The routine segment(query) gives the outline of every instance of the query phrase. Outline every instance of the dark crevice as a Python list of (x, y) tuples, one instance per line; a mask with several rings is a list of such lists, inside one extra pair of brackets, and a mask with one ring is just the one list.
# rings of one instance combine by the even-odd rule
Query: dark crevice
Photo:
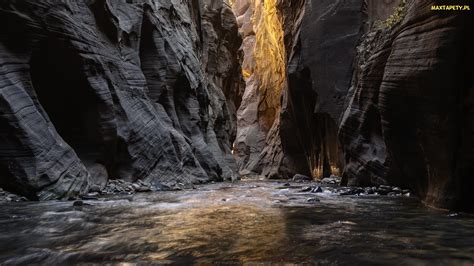
[(40, 103), (59, 134), (75, 151), (83, 161), (95, 161), (99, 159), (101, 138), (99, 131), (98, 100), (94, 94), (84, 74), (81, 59), (78, 54), (65, 44), (48, 38), (33, 54), (31, 61), (31, 74), (32, 82)]

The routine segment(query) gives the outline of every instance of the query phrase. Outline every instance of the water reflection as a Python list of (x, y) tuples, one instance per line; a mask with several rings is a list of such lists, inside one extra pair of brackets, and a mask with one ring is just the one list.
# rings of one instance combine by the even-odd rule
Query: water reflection
[(442, 264), (472, 265), (474, 261), (474, 217), (467, 215), (449, 217), (447, 213), (424, 208), (412, 199), (383, 197), (343, 197), (324, 193), (316, 195), (321, 202), (307, 202), (316, 194), (298, 192), (298, 186), (286, 188), (275, 182), (244, 182), (235, 184), (214, 184), (190, 191), (143, 194), (127, 198), (115, 198), (99, 201), (90, 201), (95, 206), (73, 207), (71, 202), (20, 203), (0, 205), (0, 262), (17, 264), (36, 263), (44, 264), (126, 262), (191, 264), (224, 263), (299, 263), (303, 262), (329, 264), (335, 263), (350, 264), (424, 264), (436, 261)]

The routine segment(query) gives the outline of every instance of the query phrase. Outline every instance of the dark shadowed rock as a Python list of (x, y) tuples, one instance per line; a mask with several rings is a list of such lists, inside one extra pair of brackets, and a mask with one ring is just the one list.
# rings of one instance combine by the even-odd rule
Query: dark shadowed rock
[[(247, 84), (238, 116), (238, 131), (236, 143), (236, 150), (241, 172), (249, 173), (253, 172), (271, 178), (291, 178), (296, 172), (317, 178), (338, 174), (341, 167), (340, 153), (337, 136), (339, 117), (344, 109), (345, 97), (349, 88), (352, 75), (352, 63), (356, 53), (355, 49), (363, 28), (363, 15), (361, 11), (364, 1), (314, 1), (310, 0), (278, 1), (268, 1), (259, 5), (247, 0), (236, 0), (233, 5), (244, 41), (242, 48), (245, 54), (243, 66)], [(266, 49), (273, 51), (262, 58), (258, 50), (266, 47), (259, 38), (263, 34), (270, 34), (279, 42)], [(266, 9), (274, 11), (278, 18), (278, 22), (272, 22), (270, 26), (264, 26), (271, 20), (264, 17)], [(286, 69), (279, 68), (282, 63), (271, 56), (284, 53)], [(260, 65), (268, 66), (267, 70), (261, 71)], [(281, 71), (285, 72), (283, 81), (279, 77)], [(267, 72), (272, 74), (269, 83)]]
[(308, 203), (312, 203), (312, 204), (320, 202), (321, 201), (317, 198), (309, 198), (305, 201)]
[(307, 186), (309, 187), (304, 187), (298, 192), (305, 192), (318, 193), (322, 193), (323, 191), (322, 187), (318, 186)]
[(235, 21), (229, 7), (222, 3), (209, 5), (208, 1), (114, 1), (108, 0), (55, 2), (51, 1), (8, 1), (0, 4), (0, 79), (0, 186), (33, 199), (67, 198), (72, 195), (85, 193), (92, 184), (95, 191), (103, 189), (109, 177), (131, 181), (145, 179), (160, 184), (173, 186), (177, 183), (187, 184), (235, 178), (235, 163), (231, 155), (231, 148), (235, 133), (235, 111), (239, 96), (239, 63), (238, 48), (240, 44)]
[(28, 200), (26, 198), (9, 192), (5, 191), (4, 190), (0, 188), (0, 202), (19, 202)]
[(308, 176), (299, 174), (295, 174), (292, 179), (294, 181), (309, 181), (313, 180), (313, 178)]
[(320, 186), (316, 186), (310, 191), (313, 193), (322, 193), (323, 191), (323, 190)]
[(84, 202), (80, 200), (76, 200), (78, 201), (74, 201), (73, 204), (74, 207), (79, 207), (84, 206)]
[[(472, 176), (474, 163), (474, 118), (473, 69), (471, 65), (473, 60), (473, 45), (472, 30), (474, 18), (470, 12), (458, 12), (432, 11), (430, 6), (440, 1), (407, 1), (406, 6), (394, 12), (390, 20), (380, 23), (365, 35), (358, 49), (358, 56), (353, 83), (348, 99), (348, 107), (343, 116), (340, 131), (340, 136), (345, 156), (344, 178), (343, 183), (351, 185), (370, 185), (387, 184), (409, 187), (428, 204), (446, 208), (455, 208), (472, 209), (474, 180)], [(379, 188), (379, 193), (392, 193), (387, 189)], [(473, 4), (469, 1), (460, 1), (456, 4)]]
[[(285, 92), (282, 113), (282, 141), (285, 154), (294, 167), (305, 171), (316, 178), (328, 177), (332, 174), (338, 174), (341, 167), (341, 157), (337, 138), (338, 120), (344, 108), (344, 103), (352, 75), (352, 62), (355, 56), (355, 47), (362, 33), (363, 15), (361, 11), (364, 1), (360, 0), (352, 1), (326, 1), (306, 0), (304, 6), (304, 10), (298, 38), (291, 46), (287, 46), (288, 64), (288, 88)], [(299, 21), (300, 17), (295, 17), (294, 21)]]

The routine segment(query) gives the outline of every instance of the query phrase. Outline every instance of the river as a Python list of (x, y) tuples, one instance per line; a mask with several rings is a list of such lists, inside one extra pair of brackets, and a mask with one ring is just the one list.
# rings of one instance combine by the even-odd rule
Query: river
[(138, 194), (127, 196), (114, 196), (83, 202), (90, 205), (75, 207), (71, 201), (0, 203), (0, 264), (148, 263), (167, 264), (219, 264), (223, 265), (304, 263), (366, 265), (370, 264), (447, 265), (474, 265), (474, 214), (450, 213), (425, 207), (414, 198), (382, 196), (341, 196), (331, 192), (315, 193), (300, 192), (303, 184), (293, 183), (289, 187), (278, 181), (244, 181), (234, 183), (219, 183), (200, 186), (192, 190)]

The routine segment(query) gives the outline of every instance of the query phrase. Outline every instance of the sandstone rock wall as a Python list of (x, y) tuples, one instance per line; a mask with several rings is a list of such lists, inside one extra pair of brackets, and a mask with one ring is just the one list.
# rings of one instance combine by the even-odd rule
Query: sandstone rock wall
[[(241, 164), (241, 168), (267, 177), (290, 178), (297, 173), (311, 175), (316, 178), (332, 174), (338, 174), (341, 163), (337, 136), (338, 120), (344, 107), (345, 99), (352, 75), (352, 65), (355, 55), (355, 48), (363, 29), (363, 1), (306, 1), (302, 0), (284, 1), (262, 1), (236, 0), (233, 6), (244, 39), (242, 48), (245, 54), (243, 67), (244, 77), (247, 73), (247, 85), (242, 104), (238, 113), (239, 121), (236, 148)], [(259, 65), (265, 65), (274, 55), (271, 50), (258, 45), (258, 35), (262, 31), (269, 36), (278, 36), (275, 46), (285, 48), (280, 53), (286, 67), (283, 71), (272, 66), (280, 66), (281, 62), (277, 64), (269, 64), (264, 68), (271, 71), (269, 76), (273, 79), (273, 84), (265, 81), (267, 76), (259, 70)], [(262, 17), (268, 15), (257, 11), (275, 8), (277, 26), (273, 28), (265, 27)], [(264, 53), (268, 60), (262, 62), (262, 57), (257, 53)], [(283, 72), (283, 80), (279, 75)]]
[(183, 185), (213, 180), (234, 179), (241, 175), (259, 175), (268, 178), (290, 178), (297, 173), (319, 177), (343, 173), (343, 182), (352, 185), (388, 184), (409, 187), (430, 205), (471, 209), (473, 180), (470, 176), (474, 169), (474, 131), (472, 49), (473, 16), (468, 12), (431, 11), (430, 6), (439, 2), (432, 0), (257, 0), (143, 1), (105, 0), (59, 1), (7, 0), (0, 3), (0, 137), (0, 187), (34, 199), (62, 198), (87, 191), (91, 186), (103, 187), (108, 179), (145, 179), (157, 185)]
[(228, 5), (218, 1), (118, 1), (112, 0), (76, 1), (11, 1), (0, 3), (0, 140), (0, 186), (33, 199), (59, 198), (87, 191), (91, 185), (103, 186), (109, 177), (127, 180), (146, 179), (157, 184), (173, 185), (179, 183), (186, 184), (235, 177), (235, 164), (231, 155), (231, 144), (235, 135), (235, 109), (239, 104), (240, 84), (238, 48), (240, 44), (235, 21)]
[[(353, 90), (349, 95), (349, 103), (341, 123), (340, 134), (344, 148), (345, 158), (344, 180), (351, 185), (393, 184), (411, 187), (427, 204), (440, 207), (472, 209), (473, 195), (471, 190), (474, 186), (472, 175), (474, 163), (473, 69), (470, 65), (473, 59), (473, 41), (472, 37), (473, 19), (472, 12), (446, 12), (432, 11), (430, 7), (440, 1), (407, 1), (406, 6), (392, 18), (396, 23), (382, 23), (367, 33), (358, 49), (358, 57), (353, 84)], [(470, 1), (459, 1), (465, 4)]]
[(237, 113), (238, 125), (237, 136), (235, 144), (235, 152), (238, 162), (241, 175), (262, 175), (269, 178), (276, 177), (281, 177), (280, 166), (283, 156), (279, 139), (279, 118), (281, 107), (281, 94), (286, 86), (286, 57), (284, 43), (283, 16), (279, 7), (279, 1), (275, 0), (264, 1), (260, 0), (237, 0), (232, 3), (239, 27), (239, 31), (243, 39), (242, 49), (244, 56), (242, 67), (242, 72), (246, 81), (246, 86), (240, 107)]
[(338, 175), (341, 167), (341, 157), (337, 137), (338, 121), (343, 109), (346, 96), (352, 75), (352, 65), (355, 55), (355, 47), (362, 33), (364, 18), (362, 11), (364, 1), (316, 1), (306, 0), (304, 4), (304, 14), (302, 18), (298, 40), (294, 43), (294, 47), (288, 47), (290, 56), (288, 60), (288, 88), (286, 98), (286, 107), (281, 116), (285, 118), (282, 123), (284, 137), (283, 140), (286, 154), (294, 164), (296, 170), (317, 178), (334, 174)]

